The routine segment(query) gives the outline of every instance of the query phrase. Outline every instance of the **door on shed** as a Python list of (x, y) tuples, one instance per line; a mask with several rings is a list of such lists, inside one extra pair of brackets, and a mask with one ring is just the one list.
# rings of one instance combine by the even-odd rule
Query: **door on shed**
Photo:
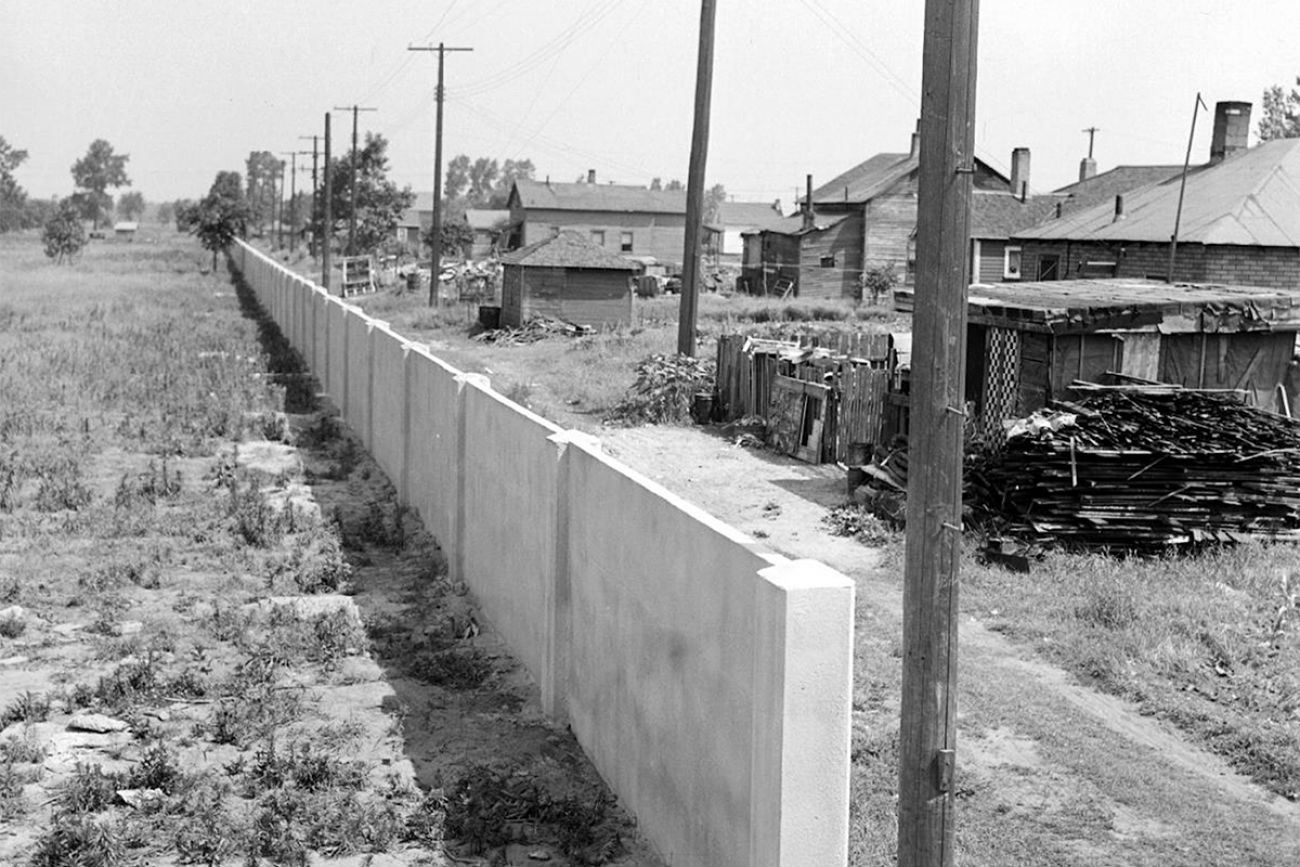
[(1160, 357), (1161, 380), (1190, 387), (1243, 390), (1253, 405), (1264, 407), (1272, 406), (1274, 388), (1284, 380), (1294, 345), (1294, 335), (1287, 333), (1260, 332), (1256, 333), (1188, 334), (1166, 335), (1162, 342)]

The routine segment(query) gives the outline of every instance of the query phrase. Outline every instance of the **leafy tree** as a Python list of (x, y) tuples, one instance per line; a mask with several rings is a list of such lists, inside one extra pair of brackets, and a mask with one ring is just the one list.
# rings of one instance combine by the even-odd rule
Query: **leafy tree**
[[(212, 252), (212, 269), (216, 269), (217, 254), (246, 232), (251, 216), (251, 209), (245, 196), (242, 178), (238, 172), (223, 171), (218, 173), (208, 193), (198, 204), (183, 209), (187, 230), (198, 237), (204, 248)], [(182, 219), (178, 215), (178, 227)]]
[(85, 245), (87, 238), (79, 209), (70, 199), (64, 199), (58, 206), (54, 214), (45, 224), (42, 236), (47, 257), (55, 259), (57, 264), (72, 261)]
[(519, 179), (533, 179), (536, 168), (530, 159), (507, 159), (500, 165), (497, 160), (483, 157), (472, 160), (468, 155), (460, 154), (449, 162), (444, 187), (445, 203), (460, 200), (469, 208), (505, 208), (514, 182)]
[(71, 171), (76, 187), (85, 193), (82, 206), (91, 212), (93, 228), (97, 230), (100, 215), (111, 209), (112, 201), (105, 191), (109, 188), (118, 188), (131, 185), (124, 168), (130, 156), (115, 154), (112, 145), (102, 139), (96, 139), (90, 146), (86, 155), (73, 164)]
[[(458, 253), (463, 257), (467, 257), (474, 237), (465, 217), (467, 205), (464, 199), (453, 199), (444, 202), (440, 234), (441, 242), (441, 250), (444, 255)], [(432, 241), (432, 226), (422, 234), (421, 240), (425, 246), (430, 246)]]
[(132, 191), (119, 196), (117, 204), (117, 212), (124, 220), (135, 220), (144, 214), (146, 204), (143, 196), (140, 192)]
[[(1263, 112), (1258, 124), (1258, 132), (1261, 142), (1281, 138), (1300, 138), (1300, 89), (1293, 89), (1287, 94), (1280, 85), (1274, 85), (1266, 90), (1263, 95)], [(1300, 86), (1300, 77), (1296, 77), (1296, 84)]]
[(685, 185), (679, 179), (671, 179), (663, 189), (667, 191), (685, 191)]
[(198, 202), (186, 199), (179, 199), (172, 206), (172, 214), (178, 231), (188, 233), (197, 220), (197, 212)]
[(450, 200), (460, 199), (469, 187), (469, 176), (471, 161), (469, 155), (461, 154), (453, 158), (448, 164), (447, 173), (445, 178), (443, 192), (445, 197)]
[[(409, 187), (401, 188), (387, 178), (388, 164), (386, 153), (388, 142), (382, 135), (367, 133), (364, 147), (357, 152), (357, 181), (356, 196), (357, 226), (354, 252), (375, 250), (394, 241), (396, 227), (404, 211), (410, 208), (415, 198)], [(339, 229), (346, 233), (351, 215), (351, 187), (352, 170), (349, 153), (332, 160), (327, 169), (331, 193), (331, 217), (334, 224), (329, 231), (317, 232), (321, 237), (332, 238)], [(323, 194), (313, 216), (313, 228), (323, 224)]]
[(170, 202), (163, 202), (158, 207), (156, 211), (156, 217), (158, 222), (164, 226), (172, 222), (175, 216), (175, 205)]
[(703, 202), (703, 224), (708, 225), (719, 225), (721, 206), (728, 198), (723, 184), (717, 184), (705, 190)]
[(28, 227), (30, 225), (27, 204), (27, 193), (17, 182), (12, 173), (29, 157), (26, 150), (13, 147), (0, 135), (0, 233)]
[(498, 180), (492, 195), (487, 204), (489, 208), (504, 209), (507, 205), (510, 193), (516, 180), (530, 180), (534, 178), (536, 168), (530, 159), (515, 160), (507, 159), (502, 166)]
[(255, 151), (250, 153), (246, 163), (246, 187), (251, 216), (250, 225), (255, 226), (259, 233), (265, 225), (269, 223), (275, 208), (277, 181), (284, 169), (284, 161), (276, 158), (270, 151)]

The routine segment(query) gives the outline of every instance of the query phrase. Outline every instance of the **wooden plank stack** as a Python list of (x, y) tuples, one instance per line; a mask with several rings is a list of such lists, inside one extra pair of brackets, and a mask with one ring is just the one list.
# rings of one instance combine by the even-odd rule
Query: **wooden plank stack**
[(1058, 402), (1037, 415), (1040, 421), (1075, 421), (1012, 437), (998, 456), (975, 471), (980, 477), (974, 487), (984, 492), (984, 504), (1009, 521), (1008, 532), (1027, 541), (1076, 548), (1155, 552), (1173, 546), (1232, 541), (1249, 537), (1300, 539), (1300, 421), (1246, 406), (1229, 395), (1176, 388), (1092, 388), (1076, 402)]

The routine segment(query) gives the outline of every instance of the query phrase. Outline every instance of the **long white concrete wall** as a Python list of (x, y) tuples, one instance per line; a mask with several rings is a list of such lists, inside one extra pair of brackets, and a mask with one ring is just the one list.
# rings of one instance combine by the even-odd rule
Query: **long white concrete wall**
[(485, 615), (538, 682), (544, 712), (571, 727), (587, 754), (669, 864), (714, 867), (843, 867), (847, 858), (854, 590), (851, 581), (820, 563), (784, 559), (602, 453), (595, 438), (559, 428), (493, 391), (486, 377), (461, 372), (240, 242), (229, 250), (233, 263), (398, 489), (399, 500), (415, 510), (443, 547), (454, 575), (469, 584)]

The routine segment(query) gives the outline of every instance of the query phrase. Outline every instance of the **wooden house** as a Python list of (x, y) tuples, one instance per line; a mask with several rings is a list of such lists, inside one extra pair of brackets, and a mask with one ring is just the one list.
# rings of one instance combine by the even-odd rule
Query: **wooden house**
[(555, 236), (546, 238), (503, 256), (501, 324), (506, 327), (518, 327), (534, 317), (545, 316), (580, 325), (598, 327), (630, 323), (632, 311), (632, 278), (637, 270), (637, 265), (593, 243), (577, 232), (561, 231)]
[(468, 256), (473, 259), (483, 259), (498, 255), (502, 250), (508, 235), (510, 220), (510, 211), (501, 209), (477, 209), (472, 208), (464, 210), (464, 218), (472, 237)]
[[(1121, 381), (1163, 383), (1192, 388), (1236, 391), (1250, 405), (1277, 409), (1277, 388), (1285, 383), (1300, 329), (1300, 288), (1289, 291), (1268, 288), (1206, 284), (1169, 284), (1147, 280), (1092, 279), (1020, 283), (976, 284), (969, 289), (966, 361), (966, 396), (975, 409), (976, 423), (987, 434), (997, 435), (1004, 419), (1022, 417), (1052, 400), (1072, 398), (1071, 383), (1080, 380), (1095, 382), (1118, 377)], [(906, 310), (912, 293), (899, 293), (899, 306)]]
[(133, 241), (139, 227), (138, 221), (119, 221), (113, 225), (113, 231), (115, 240), (124, 241)]
[(593, 170), (585, 183), (566, 183), (520, 179), (515, 181), (508, 200), (511, 230), (507, 246), (513, 248), (532, 245), (565, 230), (577, 232), (592, 244), (616, 255), (654, 258), (667, 263), (680, 263), (684, 247), (686, 191), (657, 190), (639, 186), (608, 184), (597, 184)]

